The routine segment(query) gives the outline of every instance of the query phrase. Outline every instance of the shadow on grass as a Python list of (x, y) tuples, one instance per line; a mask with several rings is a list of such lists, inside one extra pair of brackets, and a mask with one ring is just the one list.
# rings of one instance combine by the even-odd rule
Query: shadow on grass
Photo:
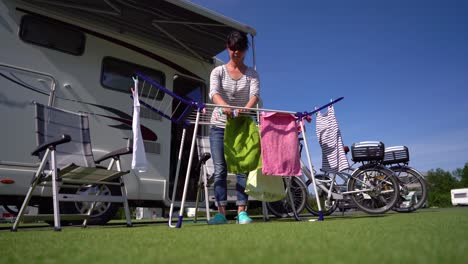
[[(343, 215), (339, 214), (327, 216), (324, 216), (324, 221), (332, 220), (349, 219), (370, 218), (374, 218), (387, 217), (392, 215), (392, 213), (380, 214), (374, 214), (376, 215), (370, 214), (358, 213), (354, 213), (352, 214), (345, 214)], [(302, 221), (297, 221), (292, 217), (283, 218), (279, 218), (274, 216), (270, 216), (270, 221), (278, 221), (299, 222), (308, 221), (313, 219), (318, 220), (318, 216), (317, 216), (310, 214), (302, 214), (298, 216), (301, 220)], [(252, 217), (252, 218), (261, 220), (261, 216), (259, 217)]]
[[(151, 221), (137, 222), (133, 222), (131, 227), (126, 227), (126, 222), (122, 221), (123, 222), (111, 222), (104, 225), (90, 225), (84, 228), (80, 225), (62, 225), (62, 229), (70, 229), (68, 228), (79, 229), (106, 228), (130, 228), (130, 229), (148, 226), (159, 225), (167, 225), (167, 221)], [(34, 223), (32, 224), (20, 224), (18, 227), (18, 231), (25, 231), (29, 230), (40, 231), (49, 231), (54, 229), (54, 227), (46, 223)], [(14, 224), (2, 224), (0, 227), (0, 232), (3, 231), (9, 232)]]
[[(423, 209), (413, 212), (404, 213), (390, 212), (383, 214), (379, 214), (373, 215), (360, 212), (345, 213), (344, 215), (340, 214), (336, 214), (324, 217), (324, 221), (337, 221), (357, 219), (370, 219), (375, 218), (390, 217), (402, 214), (427, 214), (443, 211), (444, 209), (437, 208), (437, 209), (432, 208)], [(268, 221), (264, 221), (262, 215), (256, 215), (250, 216), (254, 220), (254, 224), (271, 223), (291, 223), (295, 222), (299, 223), (308, 222), (312, 222), (313, 219), (317, 220), (318, 217), (311, 214), (302, 214), (299, 216), (301, 221), (297, 221), (292, 217), (280, 218), (270, 215)], [(156, 220), (132, 221), (133, 226), (129, 229), (135, 228), (153, 226), (168, 226), (168, 219)], [(33, 224), (19, 225), (18, 231), (23, 230), (28, 231), (26, 230), (48, 231), (53, 230), (53, 227), (45, 223), (37, 223)], [(114, 220), (104, 225), (92, 225), (86, 228), (126, 228), (126, 224), (124, 220)], [(206, 218), (198, 218), (197, 222), (194, 222), (192, 218), (188, 218), (183, 221), (182, 227), (187, 226), (195, 227), (207, 225)], [(13, 224), (0, 224), (0, 231), (10, 231)], [(67, 225), (62, 228), (83, 228), (79, 225)], [(229, 220), (229, 224), (235, 224), (235, 220)], [(174, 226), (177, 222), (176, 220), (172, 223)]]
[[(54, 228), (46, 224), (37, 223), (39, 224), (30, 224), (23, 226), (20, 225), (18, 228), (18, 232), (20, 230), (35, 230), (48, 229), (52, 228), (52, 229)], [(4, 225), (0, 226), (0, 231), (7, 231), (7, 232), (11, 231), (13, 224), (9, 225)]]

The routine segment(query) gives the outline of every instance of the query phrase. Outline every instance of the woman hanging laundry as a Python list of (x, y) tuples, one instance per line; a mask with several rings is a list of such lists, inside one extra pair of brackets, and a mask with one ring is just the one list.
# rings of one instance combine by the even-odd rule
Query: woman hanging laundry
[[(221, 107), (222, 106), (234, 106), (252, 108), (257, 104), (260, 94), (259, 76), (253, 68), (249, 67), (244, 64), (244, 58), (249, 45), (247, 35), (238, 31), (233, 31), (227, 37), (226, 46), (230, 59), (227, 64), (214, 68), (210, 77), (210, 91), (209, 95), (214, 104), (219, 105), (213, 112), (211, 119), (212, 126), (210, 130), (210, 139), (211, 153), (214, 165), (214, 188), (216, 203), (218, 208), (218, 212), (207, 224), (226, 224), (228, 222), (225, 216), (226, 212), (227, 198), (227, 167), (224, 152), (224, 136), (227, 117), (232, 117), (235, 111), (231, 108)], [(245, 211), (248, 197), (245, 193), (246, 175), (249, 171), (244, 171), (246, 172), (237, 174), (237, 198), (238, 214), (237, 218), (239, 224), (247, 224), (252, 222), (252, 220)]]

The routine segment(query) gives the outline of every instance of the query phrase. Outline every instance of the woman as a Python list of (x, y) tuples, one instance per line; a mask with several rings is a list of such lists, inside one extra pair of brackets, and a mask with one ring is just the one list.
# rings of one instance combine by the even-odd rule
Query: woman
[[(227, 36), (226, 47), (229, 54), (229, 61), (224, 65), (218, 66), (211, 72), (210, 81), (210, 91), (209, 95), (214, 104), (222, 106), (234, 106), (251, 108), (255, 106), (259, 99), (259, 78), (257, 72), (252, 68), (245, 65), (244, 62), (245, 55), (249, 44), (247, 34), (237, 31), (233, 31)], [(216, 203), (218, 212), (207, 224), (224, 224), (228, 223), (226, 217), (227, 191), (227, 167), (224, 155), (224, 130), (227, 116), (232, 116), (235, 110), (231, 108), (221, 107), (217, 107), (213, 112), (211, 119), (212, 126), (210, 130), (210, 139), (211, 153), (214, 165), (214, 187)], [(238, 214), (237, 219), (239, 224), (247, 224), (252, 222), (252, 220), (245, 211), (247, 203), (248, 197), (245, 193), (246, 178), (246, 174), (238, 174), (236, 183)]]

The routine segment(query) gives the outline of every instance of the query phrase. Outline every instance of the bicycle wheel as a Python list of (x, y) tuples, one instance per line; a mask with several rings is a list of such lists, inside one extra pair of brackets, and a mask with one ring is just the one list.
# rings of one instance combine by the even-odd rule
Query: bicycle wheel
[[(296, 211), (298, 214), (303, 211), (306, 203), (307, 195), (307, 188), (304, 182), (297, 177), (292, 177), (291, 182), (291, 192), (293, 199)], [(287, 197), (284, 199), (279, 201), (271, 202), (267, 202), (267, 207), (271, 213), (277, 217), (283, 218), (293, 216), (293, 211), (290, 205)]]
[(427, 189), (426, 182), (422, 175), (419, 172), (412, 168), (407, 166), (395, 166), (390, 168), (394, 173), (398, 180), (400, 185), (400, 192), (399, 199), (396, 204), (393, 208), (394, 211), (401, 212), (412, 212), (422, 207), (425, 203), (427, 199)]
[[(331, 214), (337, 209), (338, 201), (331, 197), (330, 196), (330, 201), (327, 201), (327, 192), (317, 186), (317, 194), (315, 191), (312, 180), (308, 180), (306, 183), (308, 192), (306, 205), (305, 206), (308, 211), (315, 216), (319, 216), (319, 211), (317, 202), (316, 198), (318, 193), (320, 203), (323, 215), (326, 216)], [(321, 185), (323, 185), (329, 191), (331, 183), (331, 179), (329, 176), (322, 174), (316, 174), (315, 177), (316, 181), (319, 180)], [(334, 185), (333, 192), (335, 193), (339, 192), (338, 188)]]
[(350, 195), (351, 199), (354, 203), (357, 206), (362, 210), (370, 214), (377, 214), (384, 213), (389, 210), (392, 209), (397, 201), (399, 194), (399, 186), (398, 181), (390, 170), (382, 166), (375, 166), (375, 167), (359, 169), (354, 172), (348, 183), (348, 191), (353, 191)]

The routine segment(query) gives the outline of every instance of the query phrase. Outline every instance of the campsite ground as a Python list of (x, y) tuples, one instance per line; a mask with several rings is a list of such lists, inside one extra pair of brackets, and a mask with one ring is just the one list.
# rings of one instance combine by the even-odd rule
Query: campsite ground
[(0, 224), (0, 245), (2, 263), (163, 263), (337, 263), (464, 263), (468, 257), (468, 207), (447, 209), (423, 209), (413, 213), (389, 213), (381, 215), (370, 215), (359, 213), (332, 216), (321, 222), (309, 222), (305, 216), (301, 222), (297, 222), (292, 219), (273, 219), (266, 223), (258, 217), (252, 225), (238, 225), (234, 224), (214, 226), (186, 221), (181, 229), (170, 229), (165, 222), (155, 221), (136, 222), (134, 228), (125, 228), (121, 222), (113, 222), (105, 226), (84, 228), (76, 227), (66, 227), (60, 232), (56, 232), (42, 224), (26, 225), (15, 233), (7, 231), (11, 224)]

